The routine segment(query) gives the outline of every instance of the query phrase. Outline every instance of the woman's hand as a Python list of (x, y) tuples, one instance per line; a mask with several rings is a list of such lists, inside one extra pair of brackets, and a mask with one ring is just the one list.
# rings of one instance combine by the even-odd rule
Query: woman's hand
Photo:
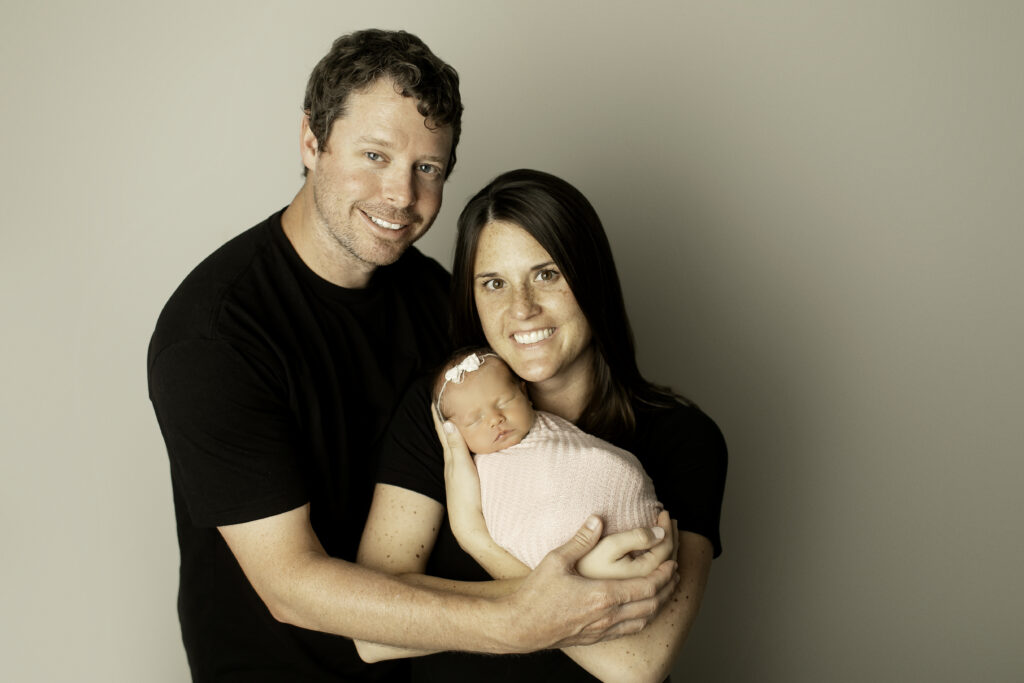
[(442, 422), (435, 406), (431, 405), (431, 410), (436, 430), (444, 452), (444, 473), (449, 521), (453, 532), (461, 547), (473, 556), (472, 547), (486, 539), (490, 541), (482, 511), (479, 476), (471, 455), (461, 435), (451, 422)]
[(647, 576), (664, 561), (675, 557), (678, 541), (675, 521), (671, 519), (668, 511), (663, 510), (659, 515), (656, 526), (651, 528), (640, 528), (614, 534), (602, 538), (595, 548), (577, 562), (577, 571), (586, 578), (599, 579), (612, 579), (635, 578)]

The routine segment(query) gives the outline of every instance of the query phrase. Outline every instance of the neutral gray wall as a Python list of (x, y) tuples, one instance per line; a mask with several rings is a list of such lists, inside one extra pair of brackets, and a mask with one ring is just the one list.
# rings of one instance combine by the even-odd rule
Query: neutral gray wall
[(466, 104), (465, 133), (443, 213), (422, 247), (448, 265), (455, 217), (464, 200), (493, 174), (530, 165), (566, 176), (594, 200), (613, 242), (646, 373), (693, 397), (722, 425), (732, 452), (723, 523), (726, 553), (716, 561), (700, 619), (676, 668), (680, 681), (1020, 681), (1024, 666), (1018, 628), (1024, 605), (1020, 490), (1024, 484), (1024, 277), (1019, 264), (1024, 248), (1024, 18), (1018, 2), (881, 1), (853, 2), (328, 2), (8, 2), (0, 5), (2, 217), (2, 403), (0, 407), (0, 679), (12, 681), (182, 681), (187, 675), (174, 612), (177, 559), (167, 461), (147, 397), (144, 368), (146, 344), (162, 302), (191, 267), (220, 243), (287, 203), (300, 184), (297, 147), (301, 98), (307, 73), (337, 34), (365, 26), (412, 29), (460, 70)]

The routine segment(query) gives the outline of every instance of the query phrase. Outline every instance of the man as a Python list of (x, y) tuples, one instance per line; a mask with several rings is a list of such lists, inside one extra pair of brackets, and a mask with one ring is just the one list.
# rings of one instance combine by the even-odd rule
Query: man
[(185, 279), (163, 310), (148, 351), (150, 393), (170, 457), (181, 560), (179, 615), (192, 674), (196, 681), (317, 681), (401, 679), (402, 669), (361, 663), (348, 637), (422, 649), (458, 649), (502, 653), (586, 643), (640, 629), (666, 598), (674, 580), (668, 563), (643, 580), (591, 583), (572, 574), (574, 562), (592, 547), (600, 530), (587, 528), (520, 584), (495, 584), (484, 591), (456, 586), (433, 587), (381, 574), (353, 564), (373, 488), (373, 453), (399, 397), (413, 377), (444, 359), (447, 349), (447, 273), (409, 245), (427, 231), (440, 209), (444, 183), (454, 165), (462, 113), (457, 74), (414, 36), (403, 32), (363, 31), (339, 38), (311, 75), (306, 93), (300, 147), (307, 178), (290, 205), (218, 249)]

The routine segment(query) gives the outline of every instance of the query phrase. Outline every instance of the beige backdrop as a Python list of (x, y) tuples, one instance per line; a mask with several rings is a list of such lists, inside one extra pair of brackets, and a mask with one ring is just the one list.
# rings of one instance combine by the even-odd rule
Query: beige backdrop
[(10, 681), (176, 682), (188, 676), (175, 613), (177, 556), (167, 461), (147, 397), (144, 366), (147, 340), (164, 300), (189, 269), (223, 241), (287, 203), (300, 184), (299, 117), (305, 78), (337, 34), (366, 26), (411, 29), (460, 70), (466, 104), (465, 133), (444, 211), (421, 247), (448, 265), (455, 215), (467, 197), (499, 171), (527, 165), (562, 174), (592, 197), (611, 235), (646, 374), (693, 397), (721, 424), (732, 451), (723, 522), (725, 553), (715, 564), (703, 612), (675, 670), (680, 680), (736, 682), (1011, 681), (1024, 673), (1019, 624), (1024, 611), (1022, 517), (1024, 415), (1024, 208), (1024, 20), (1020, 3), (928, 1), (615, 2), (20, 2), (5, 0), (0, 11), (2, 178), (2, 463), (0, 467), (0, 679)]

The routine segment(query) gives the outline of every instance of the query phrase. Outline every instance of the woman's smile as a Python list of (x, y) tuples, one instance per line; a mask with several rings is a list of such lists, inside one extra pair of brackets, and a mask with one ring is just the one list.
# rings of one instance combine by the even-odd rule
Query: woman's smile
[(511, 336), (518, 344), (525, 345), (531, 345), (536, 344), (549, 338), (555, 333), (556, 329), (555, 327), (544, 328), (527, 331), (515, 332)]

